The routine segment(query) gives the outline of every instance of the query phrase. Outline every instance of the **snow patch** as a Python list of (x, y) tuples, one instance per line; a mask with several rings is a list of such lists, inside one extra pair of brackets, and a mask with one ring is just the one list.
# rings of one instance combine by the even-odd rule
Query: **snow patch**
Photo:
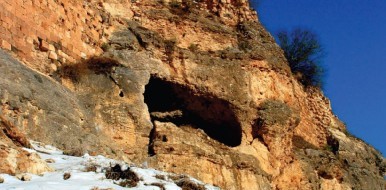
[[(25, 149), (26, 151), (33, 152), (37, 152), (43, 160), (53, 160), (53, 163), (48, 163), (49, 166), (56, 170), (53, 172), (46, 172), (41, 176), (30, 174), (32, 177), (30, 181), (22, 181), (13, 176), (5, 174), (0, 174), (0, 176), (4, 178), (4, 183), (0, 184), (0, 189), (9, 190), (49, 190), (53, 189), (58, 190), (71, 190), (75, 189), (80, 190), (97, 190), (110, 189), (119, 190), (128, 189), (118, 185), (121, 180), (115, 181), (111, 179), (106, 179), (105, 172), (114, 165), (120, 165), (122, 170), (131, 169), (140, 179), (136, 186), (129, 189), (140, 190), (160, 190), (160, 186), (167, 190), (181, 190), (170, 177), (171, 176), (179, 176), (175, 174), (159, 171), (154, 169), (131, 166), (123, 162), (107, 158), (103, 156), (91, 156), (87, 154), (81, 157), (77, 157), (65, 155), (64, 156), (62, 151), (52, 146), (37, 142), (31, 140), (32, 148), (34, 149)], [(191, 177), (182, 176), (198, 184), (205, 185), (206, 190), (219, 190), (219, 188), (201, 182)], [(63, 177), (65, 173), (69, 173), (71, 177), (66, 180)]]

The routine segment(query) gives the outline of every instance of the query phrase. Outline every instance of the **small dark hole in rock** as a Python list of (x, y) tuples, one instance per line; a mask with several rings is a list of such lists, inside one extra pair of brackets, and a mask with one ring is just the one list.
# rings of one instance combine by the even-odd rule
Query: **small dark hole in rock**
[(120, 97), (124, 97), (124, 95), (123, 91), (120, 91), (119, 95)]
[(175, 149), (173, 147), (169, 147), (165, 149), (169, 152), (173, 152)]
[(169, 141), (168, 140), (166, 136), (167, 135), (163, 135), (162, 137), (162, 141), (165, 142)]
[(318, 175), (323, 178), (326, 179), (331, 179), (329, 180), (333, 179), (333, 176), (325, 171), (318, 171)]
[(329, 148), (330, 146), (331, 151), (336, 155), (338, 153), (339, 149), (339, 141), (330, 134), (331, 135), (327, 136), (327, 144)]

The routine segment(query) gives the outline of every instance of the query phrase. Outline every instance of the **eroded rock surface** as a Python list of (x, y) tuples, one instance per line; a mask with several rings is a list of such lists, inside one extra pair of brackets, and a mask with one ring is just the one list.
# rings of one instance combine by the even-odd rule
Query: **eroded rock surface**
[[(1, 50), (0, 63), (0, 70), (2, 77), (0, 80), (1, 114), (8, 122), (17, 127), (18, 130), (28, 137), (28, 139), (37, 140), (63, 148), (69, 154), (82, 155), (87, 151), (92, 152), (94, 149), (100, 152), (112, 153), (103, 149), (103, 135), (98, 135), (97, 128), (95, 124), (90, 120), (91, 116), (90, 112), (84, 102), (80, 102), (78, 97), (68, 89), (59, 84), (51, 78), (30, 69), (2, 51)], [(25, 140), (19, 140), (20, 144), (25, 146)]]
[(107, 1), (100, 3), (89, 1), (87, 6), (98, 8), (111, 22), (99, 22), (101, 26), (112, 25), (108, 41), (100, 42), (104, 52), (87, 59), (79, 59), (77, 63), (53, 62), (58, 68), (43, 74), (31, 69), (37, 65), (26, 62), (22, 64), (0, 50), (0, 77), (1, 116), (14, 125), (15, 129), (4, 128), (4, 136), (20, 146), (28, 146), (27, 139), (41, 141), (64, 150), (69, 154), (79, 155), (84, 153), (101, 154), (139, 164), (143, 162), (155, 168), (178, 173), (185, 173), (228, 190), (249, 189), (367, 189), (384, 189), (385, 161), (381, 154), (361, 141), (344, 134), (345, 127), (333, 113), (329, 101), (319, 89), (303, 87), (292, 75), (282, 52), (272, 37), (257, 20), (256, 13), (249, 8), (247, 1), (147, 1)]
[(4, 116), (0, 116), (0, 169), (0, 173), (17, 174), (26, 172), (39, 175), (43, 173), (51, 170), (51, 168), (43, 161), (40, 158), (36, 153), (31, 153), (26, 151), (21, 148), (26, 147), (30, 147), (30, 144), (26, 137), (17, 127), (7, 120)]

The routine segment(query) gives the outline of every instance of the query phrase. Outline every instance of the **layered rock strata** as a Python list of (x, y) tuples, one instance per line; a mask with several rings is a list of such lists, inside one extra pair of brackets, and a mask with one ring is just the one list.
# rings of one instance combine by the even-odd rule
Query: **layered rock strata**
[[(259, 22), (255, 13), (246, 1), (239, 0), (175, 1), (88, 1), (80, 6), (71, 1), (43, 1), (35, 1), (48, 6), (61, 6), (65, 10), (54, 14), (68, 18), (63, 21), (77, 26), (63, 31), (66, 35), (82, 36), (75, 42), (67, 43), (66, 38), (60, 36), (63, 25), (54, 26), (58, 30), (56, 42), (52, 36), (42, 37), (39, 33), (14, 35), (10, 24), (11, 40), (1, 37), (9, 52), (0, 51), (0, 89), (2, 122), (10, 123), (14, 128), (4, 127), (3, 139), (11, 139), (13, 144), (28, 146), (28, 139), (51, 144), (71, 155), (100, 154), (139, 164), (144, 163), (151, 167), (172, 172), (188, 174), (205, 182), (229, 189), (384, 189), (385, 160), (374, 148), (347, 134), (345, 127), (333, 113), (329, 101), (319, 89), (303, 87), (292, 75), (284, 56), (272, 37)], [(22, 48), (12, 39), (26, 39), (32, 42), (31, 48)], [(68, 5), (73, 5), (81, 13), (73, 17)], [(18, 170), (2, 170), (9, 173), (16, 173), (30, 170), (22, 168)], [(10, 10), (19, 9), (6, 1), (0, 7), (13, 6)], [(9, 53), (21, 59), (23, 63), (10, 57)], [(78, 51), (79, 43), (86, 52)], [(30, 59), (23, 58), (26, 53)]]

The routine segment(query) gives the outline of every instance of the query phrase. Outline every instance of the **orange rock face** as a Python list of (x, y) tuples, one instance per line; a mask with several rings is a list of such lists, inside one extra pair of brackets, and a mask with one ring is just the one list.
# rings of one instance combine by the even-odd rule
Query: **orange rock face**
[[(27, 138), (54, 145), (70, 154), (79, 155), (84, 153), (101, 154), (135, 163), (145, 163), (155, 168), (178, 173), (185, 173), (228, 190), (249, 189), (364, 189), (382, 189), (384, 185), (385, 162), (383, 157), (371, 147), (345, 133), (345, 127), (333, 113), (329, 101), (319, 89), (303, 87), (293, 76), (282, 52), (272, 37), (259, 22), (256, 14), (245, 0), (167, 1), (116, 1), (112, 0), (79, 2), (66, 0), (44, 1), (8, 1), (0, 2), (1, 27), (6, 28), (0, 34), (2, 49), (18, 49), (16, 57), (24, 62), (23, 66), (0, 51), (0, 62), (3, 66), (0, 82), (2, 102), (0, 115), (16, 125), (6, 133), (14, 142), (27, 147)], [(30, 156), (19, 149), (3, 149), (0, 157), (24, 157), (18, 166), (2, 164), (3, 170), (12, 173), (27, 170)], [(30, 22), (26, 10), (37, 18)], [(354, 147), (355, 154), (349, 152), (350, 147)], [(13, 11), (22, 13), (13, 16)]]

